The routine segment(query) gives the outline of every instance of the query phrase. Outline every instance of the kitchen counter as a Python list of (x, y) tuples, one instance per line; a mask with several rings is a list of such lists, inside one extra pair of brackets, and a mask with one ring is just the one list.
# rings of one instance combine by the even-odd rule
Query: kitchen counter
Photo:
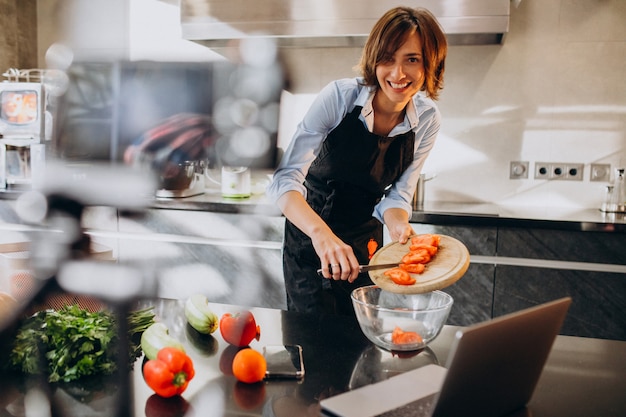
[[(432, 202), (425, 204), (424, 208), (413, 212), (410, 222), (446, 225), (464, 225), (483, 226), (547, 228), (563, 230), (586, 231), (626, 232), (626, 215), (622, 213), (605, 213), (597, 209), (580, 209), (500, 206), (495, 204), (455, 203)], [(183, 210), (199, 210), (230, 213), (260, 214), (280, 216), (280, 211), (268, 199), (264, 194), (253, 194), (250, 198), (240, 199), (223, 198), (217, 189), (207, 188), (204, 194), (185, 198), (157, 198), (151, 204), (151, 208)]]
[[(626, 213), (605, 213), (598, 209), (590, 208), (539, 207), (527, 206), (505, 206), (488, 203), (461, 203), (427, 202), (424, 208), (413, 212), (410, 222), (443, 225), (460, 225), (506, 227), (538, 228), (579, 231), (626, 232)], [(271, 216), (281, 216), (281, 211), (263, 194), (263, 181), (268, 173), (259, 173), (253, 180), (253, 188), (257, 191), (248, 198), (223, 198), (218, 186), (208, 185), (203, 194), (180, 198), (155, 198), (148, 202), (148, 208), (161, 209), (203, 211), (222, 213), (256, 214)], [(11, 200), (19, 197), (20, 191), (0, 190), (0, 199)]]
[[(154, 305), (158, 318), (168, 326), (172, 335), (183, 342), (195, 365), (196, 375), (181, 398), (168, 400), (155, 396), (144, 382), (140, 370), (142, 358), (137, 361), (132, 375), (133, 395), (132, 416), (182, 416), (184, 410), (195, 410), (199, 415), (224, 416), (302, 417), (319, 416), (319, 400), (432, 363), (445, 365), (457, 326), (445, 326), (442, 332), (428, 348), (413, 356), (405, 357), (391, 354), (372, 345), (364, 336), (354, 318), (304, 315), (275, 309), (259, 308), (251, 309), (261, 329), (260, 340), (252, 342), (251, 347), (260, 351), (267, 344), (298, 344), (302, 346), (306, 374), (302, 380), (267, 380), (261, 383), (249, 385), (238, 383), (228, 371), (230, 362), (236, 350), (224, 341), (218, 331), (211, 336), (201, 336), (186, 325), (182, 301), (161, 299), (141, 302), (141, 306)], [(626, 342), (564, 336), (558, 336), (532, 400), (523, 414), (535, 417), (626, 416)], [(88, 385), (73, 384), (51, 390), (55, 403), (64, 405), (68, 415), (110, 416), (115, 402), (115, 384), (93, 382)], [(4, 381), (0, 400), (0, 415), (12, 415), (23, 407), (23, 393), (19, 386), (6, 386)], [(241, 311), (242, 307), (224, 304), (211, 304), (218, 317), (227, 312)]]

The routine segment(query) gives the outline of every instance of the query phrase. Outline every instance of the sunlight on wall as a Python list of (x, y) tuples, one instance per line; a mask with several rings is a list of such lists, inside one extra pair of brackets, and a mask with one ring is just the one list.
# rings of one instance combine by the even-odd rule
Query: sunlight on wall
[(134, 0), (130, 2), (129, 57), (132, 60), (203, 61), (225, 60), (222, 56), (205, 47), (193, 42), (182, 39), (182, 32), (180, 24), (180, 11), (179, 6), (151, 0)]
[[(483, 152), (459, 141), (443, 132), (439, 134), (435, 148), (431, 153), (424, 166), (424, 172), (436, 174), (442, 173), (451, 169), (458, 171), (466, 167), (482, 164), (488, 161), (487, 155)], [(437, 149), (445, 149), (445, 152), (438, 152)]]

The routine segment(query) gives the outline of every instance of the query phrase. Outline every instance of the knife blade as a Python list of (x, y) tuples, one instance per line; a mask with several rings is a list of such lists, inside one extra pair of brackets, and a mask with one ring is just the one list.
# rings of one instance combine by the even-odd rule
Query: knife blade
[[(391, 268), (399, 266), (399, 263), (386, 263), (388, 264), (383, 264), (363, 265), (359, 265), (359, 272), (365, 272), (373, 270)], [(320, 276), (322, 273), (322, 269), (318, 269), (317, 272)], [(329, 267), (331, 273), (332, 273), (332, 269), (333, 268)]]
[(389, 263), (385, 264), (381, 264), (365, 265), (360, 265), (359, 267), (359, 271), (362, 272), (366, 272), (371, 270), (384, 269), (398, 267), (400, 263)]

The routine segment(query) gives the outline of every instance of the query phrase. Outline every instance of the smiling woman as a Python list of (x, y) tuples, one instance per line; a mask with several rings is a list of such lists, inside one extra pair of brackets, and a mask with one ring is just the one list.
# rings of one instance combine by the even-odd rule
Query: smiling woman
[[(403, 243), (414, 233), (408, 221), (412, 211), (412, 198), (424, 163), (434, 144), (440, 128), (440, 115), (434, 101), (443, 85), (444, 62), (447, 52), (446, 37), (432, 13), (422, 8), (396, 7), (385, 13), (374, 26), (368, 38), (358, 68), (362, 77), (333, 81), (321, 91), (298, 127), (267, 191), (268, 196), (275, 201), (287, 219), (284, 239), (283, 262), (288, 309), (319, 313), (353, 314), (350, 293), (353, 288), (372, 284), (367, 274), (359, 274), (359, 264), (365, 264), (372, 255), (368, 249), (374, 241), (377, 247), (382, 247), (382, 223), (388, 227), (391, 239)], [(323, 279), (316, 273), (321, 268)]]

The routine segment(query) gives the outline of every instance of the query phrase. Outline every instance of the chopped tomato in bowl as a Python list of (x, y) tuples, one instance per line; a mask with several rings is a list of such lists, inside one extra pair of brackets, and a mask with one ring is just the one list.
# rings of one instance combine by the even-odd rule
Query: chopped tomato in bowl
[(435, 291), (419, 294), (408, 294), (394, 293), (383, 290), (377, 286), (373, 285), (358, 288), (352, 291), (351, 298), (359, 325), (365, 336), (374, 344), (389, 351), (412, 351), (422, 349), (436, 338), (445, 324), (453, 304), (453, 298), (447, 293), (440, 291)]

